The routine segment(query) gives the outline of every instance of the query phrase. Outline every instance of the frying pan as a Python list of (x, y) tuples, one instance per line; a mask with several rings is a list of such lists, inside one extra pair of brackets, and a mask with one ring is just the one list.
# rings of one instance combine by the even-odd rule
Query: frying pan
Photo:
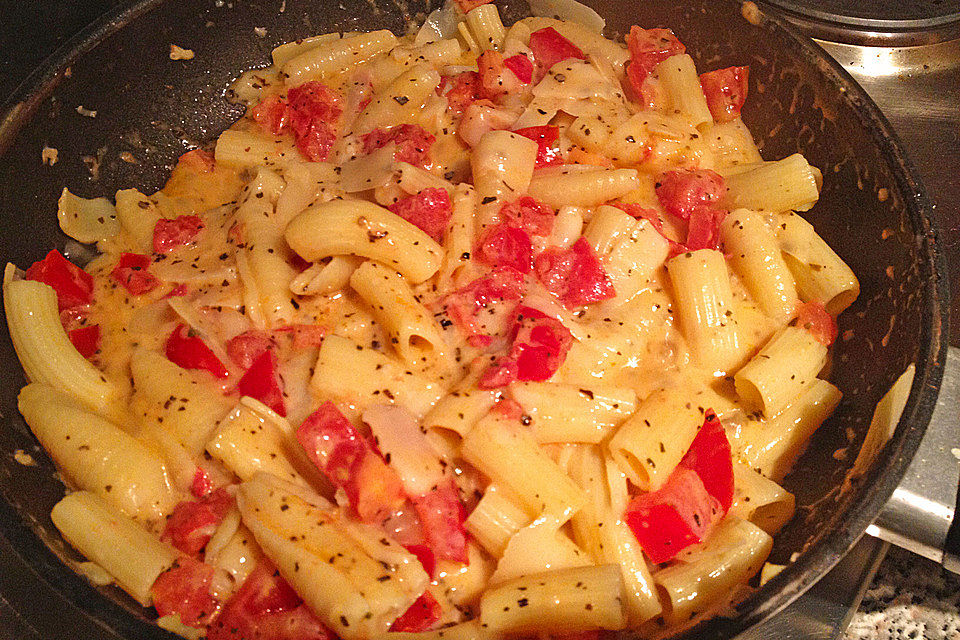
[[(817, 46), (774, 17), (757, 14), (748, 22), (737, 1), (656, 1), (588, 0), (607, 20), (607, 36), (622, 36), (632, 24), (672, 27), (702, 70), (734, 65), (750, 65), (750, 99), (742, 115), (768, 160), (800, 151), (825, 174), (823, 193), (808, 218), (858, 275), (862, 288), (860, 299), (842, 316), (830, 380), (845, 393), (835, 415), (820, 430), (784, 485), (797, 496), (798, 513), (777, 538), (771, 560), (791, 565), (725, 615), (697, 625), (686, 637), (729, 638), (782, 609), (832, 567), (876, 517), (902, 477), (930, 419), (943, 372), (946, 350), (948, 296), (944, 263), (928, 200), (888, 123), (860, 87)], [(14, 94), (0, 130), (0, 258), (26, 267), (53, 246), (66, 247), (55, 218), (57, 196), (65, 185), (82, 197), (107, 196), (131, 185), (148, 192), (161, 187), (175, 159), (186, 150), (209, 142), (243, 112), (227, 100), (227, 86), (242, 70), (267, 64), (272, 46), (322, 32), (389, 28), (400, 34), (439, 2), (395, 0), (144, 0), (117, 8), (55, 55)], [(16, 410), (16, 393), (25, 382), (4, 326), (0, 328), (0, 359), (5, 369), (1, 389), (0, 533), (9, 544), (8, 561), (27, 567), (21, 588), (54, 593), (63, 601), (65, 620), (47, 635), (71, 636), (81, 627), (102, 638), (172, 638), (117, 588), (93, 586), (63, 563), (75, 563), (79, 557), (61, 540), (48, 515), (65, 488)], [(917, 366), (912, 391), (894, 435), (861, 480), (841, 489), (878, 400), (911, 362)], [(507, 23), (527, 14), (527, 5), (520, 0), (498, 2)], [(170, 43), (195, 50), (193, 61), (170, 60)], [(51, 167), (40, 164), (42, 147), (57, 148), (59, 161)], [(36, 465), (22, 466), (9, 453), (19, 449), (33, 455)], [(70, 245), (67, 252), (82, 262), (85, 249)], [(78, 113), (77, 106), (96, 111), (95, 118)]]

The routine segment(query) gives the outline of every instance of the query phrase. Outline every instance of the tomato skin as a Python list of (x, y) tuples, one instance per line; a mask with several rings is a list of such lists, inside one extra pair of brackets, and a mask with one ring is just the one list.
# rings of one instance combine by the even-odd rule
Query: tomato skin
[(515, 92), (520, 88), (521, 81), (505, 64), (503, 56), (499, 52), (492, 50), (485, 50), (477, 60), (480, 82), (480, 92), (482, 97), (495, 101), (502, 96)]
[(213, 485), (207, 473), (202, 469), (198, 468), (195, 473), (190, 487), (190, 491), (193, 496), (199, 498), (206, 496), (213, 490)]
[(193, 242), (204, 227), (202, 220), (198, 216), (192, 215), (178, 217), (174, 219), (164, 219), (158, 220), (154, 228), (153, 239), (153, 248), (156, 253), (166, 254)]
[(714, 205), (719, 202), (726, 192), (725, 180), (717, 173), (708, 169), (699, 170), (676, 170), (663, 173), (657, 178), (656, 189), (656, 194), (661, 204), (667, 212), (681, 219), (687, 219), (697, 208)]
[(397, 161), (406, 162), (416, 166), (425, 167), (430, 164), (430, 149), (435, 141), (435, 137), (420, 126), (411, 124), (402, 124), (387, 129), (378, 128), (363, 136), (363, 145), (364, 153), (370, 153), (375, 150), (383, 147), (392, 141), (397, 145), (394, 157)]
[(190, 331), (186, 325), (180, 323), (168, 337), (165, 347), (165, 354), (170, 361), (185, 369), (197, 369), (206, 370), (218, 378), (226, 378), (229, 374), (223, 364), (199, 336), (190, 336)]
[(205, 564), (189, 556), (181, 556), (175, 562), (173, 566), (158, 577), (151, 588), (153, 604), (160, 616), (179, 614), (182, 623), (189, 626), (202, 627), (219, 612), (220, 604), (209, 592), (215, 568)]
[(559, 164), (563, 164), (563, 160), (558, 149), (555, 146), (559, 138), (559, 128), (551, 125), (545, 125), (541, 126), (530, 127), (514, 130), (514, 133), (530, 139), (538, 143), (538, 152), (535, 165), (535, 168), (539, 168)]
[(416, 633), (428, 631), (439, 621), (442, 615), (442, 608), (436, 599), (429, 591), (425, 591), (408, 609), (408, 610), (394, 621), (390, 628), (390, 632), (409, 632)]
[(523, 305), (516, 309), (513, 331), (513, 343), (507, 355), (499, 358), (481, 375), (478, 386), (484, 389), (492, 389), (502, 387), (516, 380), (527, 381), (546, 381), (557, 371), (562, 364), (573, 341), (571, 332), (554, 318), (550, 318), (538, 310)]
[(461, 114), (474, 102), (479, 99), (481, 90), (479, 73), (471, 71), (467, 71), (451, 76), (442, 76), (441, 82), (436, 91), (438, 95), (446, 96), (448, 100), (448, 109), (457, 115)]
[(456, 0), (457, 4), (464, 13), (467, 13), (473, 9), (480, 6), (493, 2), (493, 0)]
[(541, 78), (554, 65), (564, 60), (571, 59), (586, 59), (585, 55), (581, 50), (552, 27), (547, 27), (533, 32), (530, 37), (528, 45), (534, 55)]
[(432, 549), (428, 546), (424, 544), (407, 544), (404, 548), (416, 557), (432, 581), (435, 577), (436, 563), (436, 558)]
[(257, 105), (251, 110), (251, 114), (254, 120), (266, 131), (275, 135), (279, 135), (289, 124), (287, 116), (287, 106), (285, 100), (278, 96), (272, 96)]
[(148, 272), (151, 261), (150, 257), (142, 254), (122, 253), (118, 262), (110, 274), (113, 279), (120, 284), (130, 293), (134, 295), (141, 295), (153, 290), (160, 284), (159, 280), (152, 274)]
[(712, 410), (708, 410), (703, 425), (697, 434), (688, 451), (681, 461), (679, 466), (690, 469), (700, 477), (707, 492), (719, 502), (724, 513), (731, 507), (734, 494), (734, 480), (732, 468), (732, 453), (728, 439), (721, 423)]
[(535, 261), (535, 274), (548, 291), (559, 297), (568, 309), (612, 298), (617, 294), (597, 255), (584, 238), (579, 238), (569, 249), (549, 248), (538, 255)]
[(521, 83), (528, 84), (532, 81), (534, 69), (534, 65), (527, 56), (521, 54), (518, 54), (508, 57), (503, 60), (504, 66), (515, 74)]
[(263, 129), (277, 136), (289, 130), (292, 132), (297, 148), (308, 160), (316, 162), (325, 160), (337, 138), (334, 124), (341, 116), (340, 96), (328, 87), (317, 81), (310, 81), (288, 89), (286, 99), (273, 96), (262, 102), (251, 110), (252, 117)]
[(705, 73), (700, 75), (700, 82), (706, 98), (708, 107), (716, 123), (724, 123), (736, 119), (739, 115), (748, 95), (749, 67), (745, 66), (734, 66)]
[(71, 330), (67, 333), (69, 340), (81, 355), (85, 358), (89, 359), (96, 353), (99, 348), (101, 334), (100, 325), (90, 325)]
[(727, 214), (726, 210), (710, 207), (699, 207), (692, 212), (688, 220), (688, 230), (685, 244), (679, 248), (679, 252), (692, 251), (703, 249), (715, 249), (719, 248), (720, 234), (719, 228)]
[(227, 354), (233, 362), (245, 370), (249, 369), (256, 359), (276, 345), (266, 332), (254, 328), (231, 338), (226, 345)]
[(503, 205), (498, 214), (501, 222), (521, 229), (530, 235), (547, 236), (552, 232), (555, 219), (555, 213), (549, 206), (529, 196), (523, 196), (517, 200)]
[(94, 283), (91, 275), (69, 261), (58, 250), (52, 249), (43, 259), (32, 264), (26, 271), (25, 279), (41, 282), (52, 287), (57, 294), (58, 308), (61, 312), (65, 310), (88, 304), (93, 300), (93, 293)]
[[(193, 556), (203, 550), (212, 535), (232, 506), (235, 500), (222, 488), (214, 491), (195, 501), (183, 501), (178, 503), (168, 518), (161, 536), (161, 540), (168, 542), (185, 554)], [(196, 485), (197, 476), (195, 474), (194, 483)]]
[(295, 436), (312, 462), (336, 487), (344, 489), (354, 510), (364, 522), (378, 523), (401, 507), (406, 499), (399, 478), (333, 403), (328, 401), (322, 405), (297, 428)]
[(467, 548), (467, 535), (464, 525), (466, 514), (455, 485), (451, 481), (437, 487), (434, 491), (421, 496), (411, 498), (421, 523), (429, 545), (436, 557), (462, 563), (468, 563)]
[(277, 371), (277, 356), (273, 351), (267, 350), (256, 358), (238, 382), (237, 389), (242, 396), (247, 396), (260, 401), (281, 416), (286, 416), (286, 412), (280, 380)]
[(475, 280), (445, 297), (443, 302), (445, 311), (473, 346), (485, 347), (493, 340), (489, 335), (485, 335), (477, 318), (481, 311), (492, 308), (497, 304), (512, 304), (521, 300), (524, 285), (523, 276), (519, 271), (510, 267), (500, 266), (492, 269), (490, 273)]
[(417, 194), (401, 199), (386, 208), (421, 229), (437, 242), (441, 241), (452, 214), (452, 206), (447, 191), (442, 188), (427, 188)]
[(807, 330), (822, 344), (829, 346), (835, 341), (838, 335), (838, 328), (834, 319), (826, 310), (823, 302), (818, 300), (799, 304), (797, 308), (798, 314), (796, 326)]
[(502, 266), (509, 267), (523, 274), (530, 273), (532, 266), (532, 243), (528, 234), (524, 230), (502, 223), (490, 228), (482, 235), (475, 250), (476, 259), (483, 264), (491, 266)]

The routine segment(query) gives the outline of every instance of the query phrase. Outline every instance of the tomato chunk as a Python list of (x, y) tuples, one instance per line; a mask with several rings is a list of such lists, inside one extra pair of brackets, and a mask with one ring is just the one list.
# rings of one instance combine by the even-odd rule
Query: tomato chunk
[(330, 480), (336, 487), (344, 489), (352, 506), (363, 521), (370, 522), (379, 522), (401, 507), (406, 500), (399, 478), (333, 403), (328, 401), (322, 405), (302, 423), (296, 432), (297, 439), (311, 460)]
[(53, 248), (43, 259), (32, 264), (26, 271), (25, 279), (41, 282), (52, 287), (57, 294), (58, 306), (60, 312), (90, 303), (93, 298), (93, 289), (94, 285), (92, 276), (66, 259), (59, 251)]
[(688, 221), (688, 230), (685, 245), (679, 248), (679, 252), (703, 249), (718, 249), (720, 237), (719, 228), (727, 214), (726, 210), (710, 207), (699, 207), (692, 212)]
[(437, 242), (441, 241), (452, 213), (452, 207), (447, 191), (442, 188), (427, 188), (417, 194), (401, 199), (386, 208), (421, 229)]
[(513, 343), (507, 355), (499, 358), (481, 375), (478, 386), (486, 389), (499, 388), (516, 380), (527, 381), (546, 381), (560, 368), (573, 341), (572, 333), (557, 320), (529, 307), (521, 306), (516, 311), (513, 333)]
[(679, 466), (693, 470), (701, 479), (707, 492), (719, 502), (724, 513), (731, 507), (734, 493), (734, 481), (732, 467), (732, 456), (730, 444), (720, 421), (712, 411), (707, 411), (704, 423), (681, 462)]
[(100, 345), (101, 330), (99, 325), (90, 325), (69, 331), (67, 335), (70, 341), (77, 350), (83, 357), (88, 359), (95, 355)]
[(185, 324), (179, 324), (168, 338), (165, 347), (165, 354), (170, 361), (185, 369), (197, 369), (206, 370), (218, 378), (226, 378), (229, 374), (223, 364), (198, 335), (193, 335), (191, 330)]
[(259, 125), (266, 131), (275, 135), (279, 135), (290, 124), (287, 115), (287, 105), (285, 100), (278, 96), (272, 96), (257, 105), (251, 110), (251, 114), (255, 122)]
[(430, 164), (430, 149), (435, 141), (435, 137), (420, 126), (411, 124), (403, 124), (386, 129), (378, 128), (363, 136), (364, 153), (370, 153), (375, 150), (383, 147), (392, 142), (396, 144), (395, 159), (412, 165), (425, 167)]
[(189, 626), (202, 627), (218, 612), (220, 606), (218, 601), (209, 593), (215, 568), (188, 556), (182, 556), (175, 561), (173, 566), (158, 577), (151, 588), (153, 604), (160, 616), (178, 614), (182, 623)]
[(516, 92), (520, 87), (521, 81), (505, 64), (504, 58), (498, 51), (488, 50), (482, 53), (477, 60), (482, 96), (491, 100), (495, 100), (505, 95)]
[(316, 81), (310, 81), (289, 89), (285, 99), (274, 96), (260, 103), (251, 112), (253, 119), (268, 132), (279, 135), (288, 130), (292, 132), (297, 148), (310, 161), (324, 161), (336, 140), (335, 124), (342, 112), (339, 95), (324, 84)]
[(178, 503), (168, 518), (161, 536), (161, 540), (168, 542), (185, 554), (195, 555), (202, 551), (233, 504), (233, 498), (222, 488), (208, 494), (196, 501), (185, 501)]
[(416, 557), (423, 567), (424, 570), (432, 580), (435, 576), (436, 564), (436, 558), (434, 553), (426, 544), (407, 544), (404, 548)]
[(190, 490), (191, 494), (195, 497), (201, 498), (210, 494), (213, 489), (213, 485), (207, 473), (202, 469), (198, 468), (195, 472), (191, 483)]
[(515, 130), (514, 133), (528, 138), (538, 143), (538, 152), (535, 165), (536, 168), (558, 164), (562, 164), (563, 160), (556, 145), (559, 138), (559, 128), (551, 125), (529, 127)]
[(547, 236), (552, 232), (555, 219), (555, 213), (549, 206), (529, 196), (524, 196), (517, 200), (503, 205), (499, 212), (500, 220), (508, 225), (522, 229), (530, 235)]
[(122, 253), (117, 264), (111, 272), (111, 277), (133, 295), (141, 295), (153, 290), (160, 284), (159, 280), (152, 274), (148, 272), (151, 261), (150, 257), (145, 255), (128, 253)]
[(153, 239), (153, 248), (156, 253), (169, 253), (194, 241), (204, 226), (202, 221), (197, 215), (180, 216), (175, 219), (162, 219), (157, 222), (154, 228)]
[(570, 247), (564, 250), (552, 246), (537, 256), (535, 263), (535, 271), (538, 278), (548, 291), (559, 297), (566, 307), (572, 308), (604, 300), (615, 296), (615, 290), (598, 257), (593, 249), (584, 238), (580, 238)]
[(277, 355), (269, 349), (255, 359), (249, 368), (239, 381), (237, 387), (238, 392), (243, 396), (247, 396), (260, 401), (281, 416), (286, 416), (286, 412), (280, 378), (277, 371)]
[(479, 6), (493, 2), (493, 0), (456, 0), (457, 4), (464, 13), (466, 13)]
[(700, 75), (700, 82), (706, 98), (708, 107), (715, 121), (719, 123), (728, 122), (738, 117), (746, 100), (748, 91), (749, 67), (745, 66), (734, 66), (705, 73)]
[(437, 557), (462, 563), (467, 563), (467, 535), (464, 525), (466, 514), (454, 483), (450, 481), (442, 484), (432, 491), (424, 495), (411, 498), (422, 525), (424, 534), (432, 550)]
[(457, 115), (462, 114), (470, 104), (479, 99), (481, 90), (479, 74), (472, 71), (468, 71), (451, 76), (442, 76), (440, 85), (436, 88), (437, 94), (448, 98), (448, 109)]
[(699, 170), (676, 170), (663, 173), (657, 178), (656, 193), (659, 201), (667, 212), (682, 219), (687, 219), (697, 208), (716, 204), (726, 192), (726, 186), (723, 177), (708, 168)]
[(799, 304), (797, 308), (798, 314), (796, 325), (809, 331), (821, 343), (828, 346), (834, 342), (838, 335), (838, 328), (834, 319), (826, 310), (823, 302), (818, 300)]
[(227, 354), (233, 362), (245, 370), (250, 368), (256, 359), (275, 346), (274, 340), (265, 332), (254, 328), (231, 338), (226, 345)]
[(408, 609), (405, 613), (395, 620), (390, 628), (390, 632), (408, 632), (417, 633), (430, 630), (440, 619), (442, 614), (442, 608), (436, 599), (429, 591), (425, 591)]
[(522, 83), (527, 84), (531, 82), (533, 77), (534, 65), (526, 55), (517, 54), (512, 56), (508, 57), (503, 60), (504, 66), (515, 74)]
[(629, 82), (640, 102), (648, 107), (657, 107), (660, 103), (660, 95), (647, 79), (657, 65), (671, 56), (684, 53), (686, 48), (676, 37), (670, 29), (644, 29), (634, 25), (626, 39), (631, 56), (631, 60), (626, 69)]
[[(444, 301), (445, 310), (451, 319), (468, 338), (481, 341), (488, 344), (491, 338), (484, 330), (490, 328), (489, 316), (495, 315), (498, 306), (513, 308), (514, 304), (521, 299), (523, 292), (523, 275), (518, 271), (510, 267), (496, 267), (487, 275), (477, 279), (446, 297)], [(497, 333), (500, 327), (495, 327), (492, 332)], [(486, 344), (475, 344), (472, 346), (486, 346)], [(510, 324), (501, 327), (505, 330)], [(503, 318), (509, 323), (511, 319)], [(485, 309), (487, 314), (481, 314)]]
[(521, 273), (530, 273), (532, 266), (532, 245), (529, 235), (522, 229), (502, 223), (490, 228), (482, 235), (476, 248), (476, 257), (479, 262), (492, 266), (504, 266), (512, 268)]
[(585, 55), (581, 50), (552, 27), (547, 27), (533, 32), (530, 36), (528, 45), (533, 53), (541, 75), (545, 75), (550, 68), (557, 63), (569, 59), (586, 59)]

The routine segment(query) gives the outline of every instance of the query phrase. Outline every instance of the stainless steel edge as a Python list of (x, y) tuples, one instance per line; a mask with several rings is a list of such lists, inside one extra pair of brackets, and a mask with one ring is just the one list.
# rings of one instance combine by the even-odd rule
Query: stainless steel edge
[(943, 381), (933, 416), (918, 450), (902, 481), (875, 522), (867, 529), (867, 533), (940, 563), (953, 572), (960, 573), (960, 558), (944, 551), (949, 531), (954, 519), (960, 480), (960, 348), (951, 347), (948, 352)]

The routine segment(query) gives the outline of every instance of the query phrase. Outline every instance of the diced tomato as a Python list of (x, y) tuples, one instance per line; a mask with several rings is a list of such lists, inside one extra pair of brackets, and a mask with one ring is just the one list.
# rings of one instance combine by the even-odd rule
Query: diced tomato
[(501, 415), (509, 419), (516, 420), (520, 420), (524, 412), (522, 405), (510, 398), (502, 397), (493, 407), (490, 411)]
[(559, 131), (558, 127), (550, 125), (545, 125), (541, 126), (529, 127), (515, 130), (514, 133), (533, 140), (538, 143), (538, 152), (535, 165), (536, 168), (558, 164), (562, 164), (563, 162), (559, 149), (555, 146), (559, 138)]
[(169, 298), (186, 296), (188, 292), (188, 288), (186, 284), (180, 283), (173, 287), (170, 292), (165, 295), (163, 299), (169, 299)]
[(548, 291), (559, 297), (566, 307), (571, 308), (604, 300), (615, 296), (615, 290), (593, 248), (581, 237), (570, 247), (566, 249), (551, 247), (539, 254), (535, 261), (535, 273)]
[(269, 132), (278, 135), (289, 129), (293, 134), (297, 148), (308, 159), (315, 162), (325, 160), (336, 139), (335, 123), (341, 115), (340, 96), (325, 85), (315, 80), (288, 89), (286, 100), (275, 96), (267, 99), (252, 110), (252, 117), (263, 128)]
[(714, 120), (719, 123), (728, 122), (738, 117), (746, 100), (748, 91), (749, 67), (743, 66), (734, 66), (705, 73), (700, 75), (700, 82), (706, 98), (708, 107)]
[(498, 388), (516, 380), (527, 381), (546, 381), (560, 368), (573, 341), (572, 334), (563, 324), (535, 309), (522, 306), (516, 310), (516, 320), (513, 330), (513, 343), (508, 354), (496, 360), (481, 376), (477, 386), (487, 389)]
[(462, 11), (466, 13), (479, 6), (492, 2), (494, 0), (456, 0), (457, 3)]
[(313, 125), (319, 122), (328, 123), (333, 123), (340, 117), (342, 110), (340, 106), (340, 96), (335, 92), (325, 85), (317, 81), (310, 81), (291, 88), (287, 91), (288, 112), (287, 116), (291, 126), (296, 134), (305, 135)]
[(707, 492), (718, 501), (724, 513), (731, 507), (734, 493), (734, 483), (731, 448), (722, 424), (712, 410), (707, 410), (704, 423), (678, 466), (693, 470), (701, 479)]
[(286, 416), (286, 412), (280, 380), (277, 370), (277, 357), (274, 352), (268, 350), (260, 355), (252, 364), (238, 382), (237, 389), (241, 396), (247, 396), (260, 401), (281, 416)]
[(145, 255), (128, 253), (122, 253), (117, 264), (111, 272), (111, 277), (125, 288), (129, 292), (134, 295), (141, 295), (154, 289), (161, 283), (154, 275), (148, 272), (151, 261), (150, 257)]
[(529, 235), (522, 229), (502, 223), (490, 228), (482, 235), (475, 250), (477, 260), (483, 264), (494, 266), (506, 266), (522, 273), (530, 273), (532, 266), (532, 245)]
[(685, 46), (677, 39), (672, 30), (662, 28), (646, 29), (633, 25), (626, 39), (631, 57), (631, 65), (636, 65), (638, 70), (646, 76), (660, 63), (672, 56), (685, 53)]
[(828, 346), (834, 342), (838, 335), (838, 328), (834, 319), (826, 310), (823, 302), (818, 300), (800, 304), (797, 306), (798, 316), (796, 325), (809, 331), (821, 343)]
[(495, 268), (487, 275), (477, 279), (444, 298), (444, 304), (446, 312), (464, 334), (468, 336), (468, 341), (474, 338), (475, 346), (484, 347), (491, 341), (490, 336), (485, 334), (477, 317), (483, 309), (491, 313), (498, 304), (512, 305), (521, 299), (523, 292), (523, 275), (515, 269), (503, 266)]
[(181, 556), (175, 562), (172, 567), (160, 575), (151, 587), (152, 602), (160, 616), (178, 614), (182, 623), (189, 626), (202, 627), (219, 611), (220, 604), (210, 593), (211, 582), (214, 574), (214, 567), (203, 563), (189, 556)]
[(417, 633), (430, 630), (440, 619), (442, 615), (442, 608), (436, 599), (429, 591), (425, 591), (408, 609), (405, 613), (395, 620), (390, 628), (390, 632), (408, 632)]
[(585, 55), (581, 50), (552, 27), (547, 27), (533, 32), (530, 36), (528, 45), (533, 53), (536, 61), (540, 78), (556, 63), (569, 59), (586, 59)]
[(424, 534), (436, 557), (462, 563), (467, 563), (467, 535), (464, 525), (466, 514), (454, 483), (450, 481), (439, 486), (431, 492), (424, 495), (411, 498), (422, 525)]
[(336, 140), (336, 135), (329, 123), (319, 121), (311, 124), (304, 134), (295, 134), (295, 140), (298, 150), (309, 160), (313, 162), (322, 162), (326, 159)]
[(657, 178), (656, 193), (659, 201), (667, 212), (682, 219), (687, 219), (695, 209), (705, 206), (714, 205), (726, 194), (726, 186), (723, 177), (708, 168), (699, 170), (676, 170), (663, 173)]
[(93, 289), (94, 285), (92, 276), (70, 262), (54, 248), (43, 259), (32, 264), (26, 271), (25, 275), (26, 279), (40, 282), (51, 286), (57, 294), (58, 306), (60, 312), (90, 303), (93, 298)]
[(392, 142), (396, 144), (394, 159), (417, 166), (428, 166), (430, 162), (430, 149), (435, 141), (435, 137), (418, 125), (408, 124), (402, 124), (386, 129), (378, 128), (363, 136), (364, 153), (370, 153), (375, 150), (383, 147)]
[(435, 576), (436, 564), (436, 558), (434, 553), (426, 544), (410, 544), (405, 546), (405, 549), (416, 557), (423, 567), (424, 570), (432, 580)]
[(278, 96), (273, 96), (258, 104), (251, 110), (251, 114), (254, 120), (266, 131), (275, 135), (279, 135), (289, 124), (287, 113), (287, 105), (285, 100)]
[(226, 347), (227, 354), (233, 362), (245, 370), (250, 368), (256, 359), (276, 345), (266, 332), (255, 329), (251, 329), (232, 338), (227, 342)]
[(193, 242), (199, 234), (204, 225), (200, 218), (194, 215), (179, 216), (175, 219), (159, 219), (154, 227), (153, 238), (153, 248), (156, 253), (168, 253)]
[(202, 149), (197, 148), (182, 154), (178, 159), (178, 167), (182, 167), (197, 173), (209, 173), (215, 170), (215, 158), (213, 154)]
[(522, 83), (527, 84), (531, 82), (533, 77), (534, 65), (526, 55), (517, 54), (512, 56), (508, 57), (503, 60), (504, 66), (515, 74)]
[(481, 96), (495, 101), (502, 96), (515, 93), (520, 90), (522, 82), (519, 77), (506, 65), (502, 54), (493, 50), (487, 50), (482, 53), (477, 60), (480, 80)]
[(101, 332), (99, 325), (90, 325), (74, 329), (68, 332), (68, 337), (70, 341), (80, 354), (85, 358), (89, 359), (96, 353), (99, 348)]
[(226, 604), (221, 614), (207, 630), (207, 640), (336, 640), (336, 636), (309, 610), (298, 595), (282, 577), (271, 562), (264, 557), (251, 573), (237, 592)]
[(232, 506), (234, 500), (222, 487), (195, 501), (184, 501), (179, 503), (168, 518), (161, 536), (161, 540), (168, 542), (185, 554), (194, 555), (203, 550), (212, 535)]
[(479, 99), (480, 95), (480, 81), (478, 72), (468, 71), (452, 76), (443, 76), (437, 90), (437, 95), (446, 96), (448, 100), (448, 109), (457, 115), (462, 114), (470, 104)]
[(229, 375), (223, 364), (198, 335), (193, 335), (191, 330), (185, 324), (179, 324), (167, 339), (165, 347), (165, 354), (170, 361), (185, 369), (199, 369), (208, 371), (216, 377), (222, 379)]
[(503, 205), (499, 212), (501, 222), (521, 229), (530, 235), (548, 236), (552, 231), (555, 218), (555, 214), (549, 206), (529, 196), (524, 196), (517, 200)]
[(405, 501), (402, 485), (394, 470), (390, 468), (332, 402), (326, 402), (307, 418), (296, 431), (297, 439), (310, 459), (330, 480), (335, 486), (344, 489), (351, 504), (363, 521), (370, 522), (379, 522), (402, 506)]
[(326, 331), (325, 327), (317, 325), (294, 324), (280, 327), (275, 331), (292, 334), (292, 347), (294, 351), (298, 351), (319, 346), (322, 344)]
[(388, 206), (389, 210), (421, 229), (436, 241), (440, 242), (452, 214), (451, 203), (447, 191), (442, 188), (427, 188), (417, 194), (406, 197)]
[(719, 245), (720, 234), (719, 228), (727, 214), (726, 210), (708, 206), (695, 209), (689, 217), (688, 224), (687, 238), (684, 246), (680, 248), (680, 252), (704, 249), (716, 249)]
[(213, 489), (213, 485), (207, 473), (202, 469), (198, 468), (195, 473), (190, 488), (190, 492), (194, 497), (201, 498), (209, 494)]

